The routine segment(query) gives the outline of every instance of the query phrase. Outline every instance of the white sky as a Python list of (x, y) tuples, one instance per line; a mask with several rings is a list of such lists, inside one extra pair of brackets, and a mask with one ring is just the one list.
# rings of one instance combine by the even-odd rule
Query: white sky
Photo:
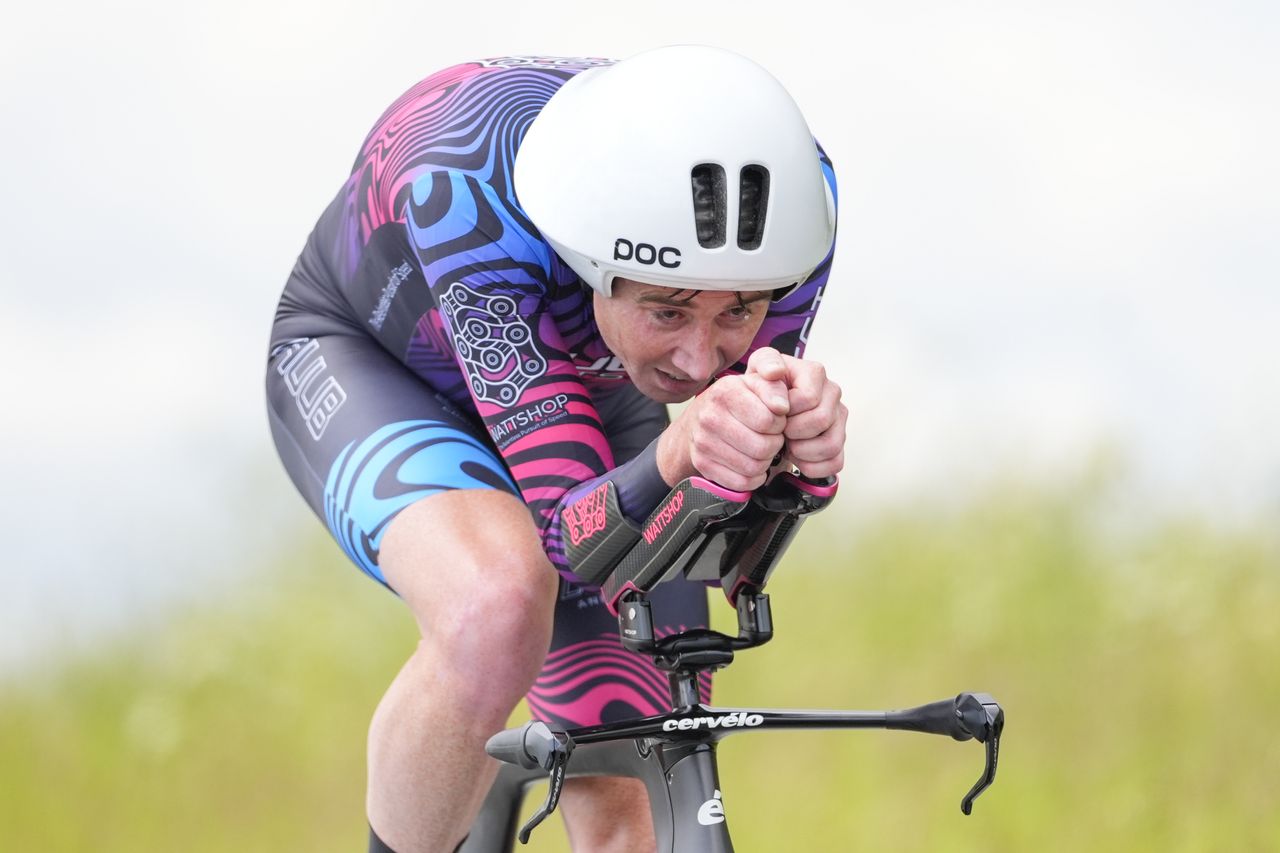
[(460, 60), (513, 53), (624, 56), (659, 44), (700, 41), (737, 49), (765, 65), (791, 90), (836, 164), (843, 207), (834, 276), (809, 354), (829, 364), (854, 411), (846, 489), (862, 507), (960, 494), (1013, 467), (1047, 478), (1079, 468), (1101, 442), (1126, 455), (1133, 489), (1160, 507), (1222, 516), (1280, 514), (1280, 100), (1280, 7), (1267, 3), (846, 3), (835, 21), (816, 2), (648, 3), (632, 6), (573, 0), (490, 4), (232, 1), (197, 9), (159, 2), (26, 4), (6, 12), (0, 44), (0, 350), (8, 391), (0, 453), (6, 555), (0, 617), (0, 667), (61, 636), (83, 637), (214, 585), (243, 582), (240, 564), (296, 526), (314, 523), (277, 468), (267, 436), (260, 379), (270, 318), (285, 277), (313, 222), (342, 181), (369, 126), (391, 100), (424, 75)]

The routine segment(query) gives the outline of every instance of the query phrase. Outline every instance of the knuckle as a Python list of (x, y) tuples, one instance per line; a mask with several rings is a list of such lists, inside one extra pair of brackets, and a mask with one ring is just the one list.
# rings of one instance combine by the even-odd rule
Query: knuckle
[(749, 447), (743, 447), (744, 451), (753, 459), (758, 460), (771, 459), (783, 445), (783, 437), (779, 435), (761, 435), (757, 434), (750, 443)]
[(810, 463), (815, 460), (810, 448), (803, 442), (797, 442), (790, 447), (790, 455), (793, 460), (797, 462)]
[(751, 460), (756, 460), (761, 459), (765, 451), (764, 441), (760, 435), (753, 435), (745, 439), (738, 445), (738, 449), (743, 456)]
[(773, 433), (776, 427), (776, 420), (772, 413), (761, 406), (753, 409), (747, 417), (745, 424), (754, 434), (765, 435)]
[(717, 410), (712, 409), (700, 412), (697, 421), (696, 438), (704, 440), (708, 434), (715, 434), (723, 429), (723, 413)]
[(731, 381), (735, 376), (717, 381), (707, 389), (698, 399), (705, 403), (704, 409), (713, 410), (725, 405), (725, 401), (731, 398), (735, 387), (738, 383)]

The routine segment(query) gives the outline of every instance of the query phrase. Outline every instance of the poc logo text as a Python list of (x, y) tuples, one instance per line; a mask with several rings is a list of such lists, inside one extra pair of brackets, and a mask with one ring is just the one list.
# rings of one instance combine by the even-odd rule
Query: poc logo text
[(638, 263), (646, 265), (658, 264), (666, 268), (675, 268), (681, 265), (681, 254), (678, 248), (672, 247), (663, 247), (659, 248), (647, 243), (635, 243), (625, 238), (620, 237), (615, 240), (613, 259), (618, 260), (634, 260)]

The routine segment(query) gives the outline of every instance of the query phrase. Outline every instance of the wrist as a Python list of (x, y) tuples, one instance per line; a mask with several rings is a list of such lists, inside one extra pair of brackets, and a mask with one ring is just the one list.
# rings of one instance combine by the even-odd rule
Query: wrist
[(693, 467), (689, 457), (682, 419), (680, 416), (668, 426), (659, 437), (656, 449), (657, 464), (659, 473), (666, 484), (671, 487), (688, 478), (697, 474)]

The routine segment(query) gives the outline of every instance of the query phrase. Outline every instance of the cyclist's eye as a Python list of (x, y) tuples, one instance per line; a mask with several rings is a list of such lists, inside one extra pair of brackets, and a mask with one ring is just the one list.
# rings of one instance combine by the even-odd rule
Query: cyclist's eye
[(653, 311), (653, 316), (660, 321), (666, 323), (670, 323), (678, 321), (682, 316), (680, 311), (673, 309), (657, 309)]
[(729, 317), (735, 320), (742, 320), (749, 319), (752, 315), (752, 309), (748, 306), (734, 306), (725, 312)]

